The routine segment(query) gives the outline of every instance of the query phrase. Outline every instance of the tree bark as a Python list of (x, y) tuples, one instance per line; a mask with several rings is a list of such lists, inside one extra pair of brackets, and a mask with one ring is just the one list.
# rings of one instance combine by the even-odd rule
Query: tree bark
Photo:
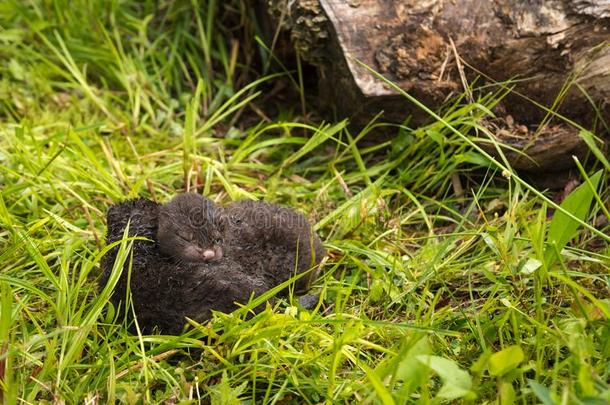
[[(571, 158), (571, 153), (582, 153), (586, 148), (575, 130), (542, 106), (598, 133), (608, 133), (604, 119), (610, 118), (610, 0), (310, 0), (291, 1), (289, 7), (286, 0), (272, 0), (268, 3), (283, 11), (283, 24), (290, 30), (292, 41), (299, 53), (318, 68), (322, 98), (342, 116), (350, 117), (352, 122), (364, 124), (382, 109), (387, 121), (401, 122), (409, 116), (415, 124), (426, 122), (430, 117), (360, 65), (358, 61), (374, 69), (432, 109), (438, 109), (451, 97), (466, 92), (474, 99), (499, 87), (499, 82), (513, 89), (494, 110), (502, 121), (508, 120), (512, 125), (493, 125), (488, 128), (500, 141), (504, 141), (531, 155), (535, 159), (513, 159), (517, 166), (530, 170), (552, 170), (558, 163), (556, 156)], [(510, 127), (529, 127), (529, 136), (536, 137), (547, 131), (555, 134), (526, 142), (516, 141)]]

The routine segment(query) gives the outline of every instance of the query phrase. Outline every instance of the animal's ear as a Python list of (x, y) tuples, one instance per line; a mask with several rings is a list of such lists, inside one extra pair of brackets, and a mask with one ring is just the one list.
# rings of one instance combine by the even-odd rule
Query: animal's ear
[(170, 216), (169, 212), (163, 209), (160, 209), (158, 213), (158, 216), (159, 220), (169, 220)]
[(242, 221), (243, 221), (240, 215), (236, 214), (237, 213), (233, 213), (229, 215), (229, 222), (233, 225), (241, 225)]
[(226, 215), (221, 215), (218, 222), (221, 228), (227, 228), (230, 223), (230, 218)]
[(178, 236), (183, 239), (187, 241), (192, 241), (194, 237), (193, 232), (189, 230), (178, 230), (177, 233)]

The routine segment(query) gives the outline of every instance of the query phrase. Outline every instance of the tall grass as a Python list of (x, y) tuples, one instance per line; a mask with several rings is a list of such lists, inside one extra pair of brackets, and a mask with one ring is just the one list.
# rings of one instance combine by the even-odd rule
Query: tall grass
[[(315, 122), (298, 113), (304, 99), (301, 69), (260, 76), (267, 63), (256, 58), (270, 54), (259, 38), (250, 3), (242, 1), (13, 1), (0, 4), (0, 94), (0, 265), (0, 391), (6, 403), (68, 402), (180, 403), (402, 403), (406, 402), (595, 403), (610, 401), (610, 334), (607, 160), (589, 133), (593, 164), (582, 171), (582, 184), (562, 203), (520, 179), (509, 167), (498, 165), (471, 143), (480, 129), (478, 122), (501, 97), (501, 92), (469, 105), (459, 101), (441, 110), (431, 124), (419, 128), (384, 124), (382, 115), (358, 131), (345, 121)], [(274, 300), (257, 316), (247, 317), (247, 307), (232, 314), (216, 313), (213, 320), (177, 336), (129, 334), (119, 310), (107, 304), (110, 291), (96, 288), (104, 251), (105, 213), (109, 205), (139, 195), (162, 202), (183, 190), (202, 192), (221, 203), (241, 198), (258, 198), (289, 205), (307, 214), (324, 240), (330, 255), (312, 291), (320, 297), (312, 310), (301, 307), (295, 297)], [(295, 96), (293, 106), (266, 97), (270, 84), (282, 81)], [(120, 260), (129, 260), (129, 241), (121, 244)], [(391, 133), (389, 141), (369, 142)]]

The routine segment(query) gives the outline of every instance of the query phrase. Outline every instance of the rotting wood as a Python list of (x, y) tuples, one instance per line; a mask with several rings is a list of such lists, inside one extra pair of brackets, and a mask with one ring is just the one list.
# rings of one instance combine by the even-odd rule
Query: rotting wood
[(276, 10), (282, 10), (284, 25), (290, 30), (292, 40), (300, 54), (318, 68), (321, 98), (341, 116), (349, 117), (355, 124), (364, 124), (382, 109), (386, 121), (401, 122), (409, 116), (415, 125), (431, 119), (426, 113), (406, 100), (360, 65), (357, 60), (374, 69), (432, 109), (438, 109), (451, 97), (462, 93), (472, 85), (474, 99), (490, 91), (499, 90), (501, 82), (514, 89), (495, 110), (501, 120), (508, 116), (518, 123), (513, 127), (526, 126), (531, 137), (527, 142), (514, 142), (524, 133), (511, 133), (507, 127), (494, 125), (487, 128), (500, 140), (518, 148), (528, 146), (525, 150), (535, 162), (508, 154), (515, 166), (527, 170), (549, 170), (571, 164), (571, 153), (582, 154), (587, 149), (575, 130), (539, 105), (543, 106), (600, 134), (609, 133), (602, 119), (610, 117), (610, 0), (498, 0), (492, 1), (464, 0), (270, 0)]

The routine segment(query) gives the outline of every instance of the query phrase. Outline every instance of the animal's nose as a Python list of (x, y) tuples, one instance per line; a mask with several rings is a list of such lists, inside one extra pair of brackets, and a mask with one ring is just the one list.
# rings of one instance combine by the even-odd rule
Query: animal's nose
[(205, 261), (206, 260), (210, 260), (214, 259), (215, 255), (215, 254), (214, 250), (210, 249), (207, 249), (203, 251), (202, 255)]

